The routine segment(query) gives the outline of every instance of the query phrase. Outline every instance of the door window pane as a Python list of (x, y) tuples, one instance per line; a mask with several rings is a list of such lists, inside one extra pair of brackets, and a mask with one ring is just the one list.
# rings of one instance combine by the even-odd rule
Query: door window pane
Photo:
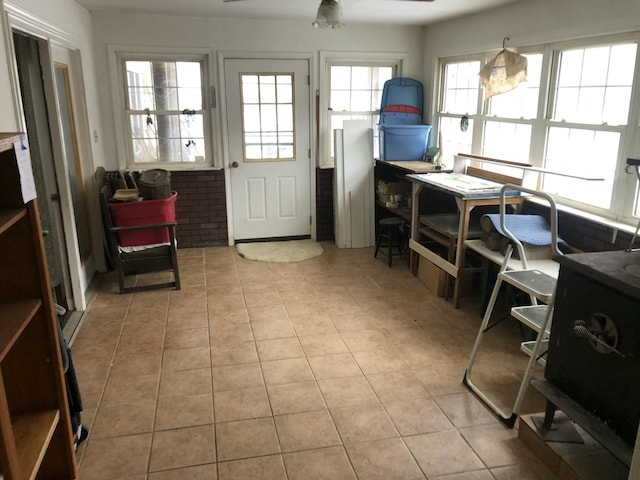
[(244, 161), (249, 162), (282, 160), (294, 160), (294, 150), (295, 126), (293, 94), (293, 74), (281, 73), (277, 74), (241, 74), (240, 78), (242, 97), (242, 120), (244, 151)]

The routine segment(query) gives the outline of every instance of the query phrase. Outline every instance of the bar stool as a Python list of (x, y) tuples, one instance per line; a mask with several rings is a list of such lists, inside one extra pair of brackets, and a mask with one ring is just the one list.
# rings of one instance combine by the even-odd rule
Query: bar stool
[[(392, 257), (403, 253), (403, 232), (401, 229), (406, 221), (399, 217), (387, 217), (378, 221), (379, 229), (374, 256), (376, 259), (381, 247), (388, 249), (381, 252), (386, 255), (388, 260), (388, 266), (392, 267)], [(394, 254), (394, 246), (397, 250)]]

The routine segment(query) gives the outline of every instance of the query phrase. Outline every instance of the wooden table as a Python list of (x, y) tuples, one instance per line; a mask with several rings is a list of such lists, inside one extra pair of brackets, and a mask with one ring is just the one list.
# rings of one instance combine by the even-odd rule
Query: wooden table
[[(410, 249), (416, 253), (411, 255), (411, 271), (415, 273), (417, 269), (417, 254), (430, 261), (453, 277), (455, 281), (453, 300), (455, 308), (459, 307), (461, 280), (463, 273), (466, 250), (465, 241), (468, 235), (471, 210), (476, 206), (499, 205), (501, 184), (465, 174), (437, 173), (413, 174), (405, 176), (412, 184), (411, 237), (409, 244)], [(454, 196), (459, 213), (459, 219), (455, 261), (450, 261), (442, 257), (427, 247), (419, 243), (419, 196), (424, 187)], [(513, 205), (521, 205), (522, 197), (516, 192), (507, 192), (506, 204)]]

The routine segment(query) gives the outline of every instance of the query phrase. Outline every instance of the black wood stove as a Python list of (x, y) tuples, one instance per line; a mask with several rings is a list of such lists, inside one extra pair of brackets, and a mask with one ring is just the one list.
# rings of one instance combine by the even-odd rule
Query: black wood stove
[(535, 386), (546, 396), (550, 403), (545, 420), (548, 427), (556, 407), (564, 411), (588, 431), (625, 464), (629, 465), (640, 417), (640, 251), (617, 251), (566, 255), (559, 259), (561, 266), (558, 280), (555, 306), (545, 373), (546, 382), (536, 382)]

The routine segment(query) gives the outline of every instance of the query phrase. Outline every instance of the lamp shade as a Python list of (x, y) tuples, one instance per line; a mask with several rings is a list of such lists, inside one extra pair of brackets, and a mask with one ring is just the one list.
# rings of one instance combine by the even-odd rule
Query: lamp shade
[(317, 28), (339, 28), (344, 25), (341, 21), (341, 11), (339, 3), (335, 0), (322, 0), (317, 12), (316, 20), (312, 25)]

